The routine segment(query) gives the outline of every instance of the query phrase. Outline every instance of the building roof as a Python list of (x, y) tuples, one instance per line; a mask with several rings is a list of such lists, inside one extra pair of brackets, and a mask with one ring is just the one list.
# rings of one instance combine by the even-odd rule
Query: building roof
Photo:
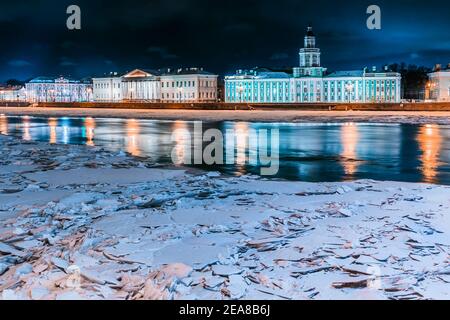
[(93, 79), (106, 78), (119, 78), (127, 74), (129, 72), (120, 72), (114, 71), (112, 72), (100, 74), (97, 74), (92, 77)]
[(155, 76), (160, 76), (161, 74), (162, 73), (158, 70), (152, 69), (138, 69), (145, 72), (149, 74), (151, 74)]
[(282, 72), (260, 72), (255, 75), (255, 78), (262, 79), (287, 79), (291, 77), (289, 74)]
[(177, 75), (209, 75), (213, 76), (214, 74), (204, 70), (203, 68), (181, 68), (179, 69), (174, 69), (158, 70), (160, 71), (162, 76)]
[(450, 72), (450, 68), (448, 68), (446, 69), (436, 70), (430, 73), (429, 74), (431, 75), (443, 72), (448, 73)]
[(263, 68), (257, 67), (256, 68), (248, 70), (237, 70), (236, 73), (232, 74), (233, 75), (228, 75), (228, 77), (245, 77), (249, 78), (266, 79), (284, 79), (289, 78), (292, 76), (288, 73), (283, 71), (273, 70), (267, 68)]
[(39, 76), (41, 77), (37, 77), (29, 81), (29, 83), (54, 83), (59, 82), (76, 83), (80, 83), (85, 81), (79, 80), (73, 78), (65, 77), (55, 77)]
[(24, 90), (26, 89), (22, 86), (6, 86), (0, 85), (0, 91), (4, 92), (7, 91), (12, 91), (10, 92)]
[(147, 69), (136, 69), (123, 75), (124, 80), (133, 79), (148, 79), (153, 80), (157, 77), (160, 76), (160, 72), (158, 71)]
[(329, 74), (324, 77), (362, 77), (364, 74), (364, 70), (352, 70), (348, 71), (336, 71)]

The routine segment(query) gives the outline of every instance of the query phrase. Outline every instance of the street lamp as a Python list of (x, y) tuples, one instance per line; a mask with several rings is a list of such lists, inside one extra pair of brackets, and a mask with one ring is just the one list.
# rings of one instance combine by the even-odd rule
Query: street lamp
[(354, 84), (350, 82), (346, 84), (346, 90), (348, 94), (349, 103), (351, 103), (351, 98), (354, 88)]
[[(52, 103), (52, 99), (54, 103), (55, 101), (55, 99), (54, 94), (55, 90), (51, 89), (49, 90), (48, 91), (50, 95), (50, 103), (51, 101)], [(45, 101), (48, 102), (49, 102), (49, 101)]]
[(179, 101), (181, 104), (182, 100), (183, 87), (182, 89), (182, 87), (178, 87), (177, 90), (179, 97)]
[(241, 104), (243, 101), (243, 96), (244, 88), (241, 84), (240, 86), (238, 86), (237, 90), (238, 90), (240, 102)]
[(93, 89), (90, 87), (88, 87), (87, 90), (87, 101), (90, 102), (91, 100), (91, 96), (93, 92)]

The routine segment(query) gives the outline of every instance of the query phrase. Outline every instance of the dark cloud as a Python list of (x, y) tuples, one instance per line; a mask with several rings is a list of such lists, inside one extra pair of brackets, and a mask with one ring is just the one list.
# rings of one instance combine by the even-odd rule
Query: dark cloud
[(167, 48), (151, 46), (152, 47), (147, 48), (147, 52), (151, 53), (149, 54), (154, 54), (161, 58), (165, 60), (177, 59), (178, 57), (177, 55), (169, 52)]
[(311, 1), (299, 0), (234, 0), (222, 1), (200, 0), (131, 0), (125, 1), (89, 0), (76, 0), (82, 12), (82, 31), (68, 31), (66, 27), (66, 8), (75, 2), (71, 0), (23, 0), (0, 3), (0, 26), (3, 46), (0, 52), (0, 79), (15, 78), (25, 79), (33, 76), (63, 74), (67, 73), (79, 77), (119, 70), (129, 70), (135, 67), (156, 68), (190, 66), (201, 66), (221, 74), (232, 72), (237, 69), (258, 66), (294, 66), (298, 64), (298, 51), (302, 44), (306, 26), (312, 22), (323, 53), (322, 57), (323, 65), (333, 70), (361, 68), (368, 65), (401, 62), (430, 65), (450, 62), (450, 17), (450, 2), (440, 0), (376, 0), (382, 9), (382, 31), (369, 31), (366, 27), (366, 7), (373, 3), (369, 1), (320, 0)]
[(77, 63), (72, 60), (69, 58), (65, 57), (61, 57), (60, 60), (59, 66), (60, 65), (62, 67), (72, 67), (77, 66)]
[(289, 59), (290, 55), (286, 53), (277, 53), (273, 54), (270, 58), (270, 60), (285, 60)]
[(31, 63), (25, 60), (15, 59), (8, 61), (8, 65), (12, 67), (18, 67), (18, 68), (31, 66)]

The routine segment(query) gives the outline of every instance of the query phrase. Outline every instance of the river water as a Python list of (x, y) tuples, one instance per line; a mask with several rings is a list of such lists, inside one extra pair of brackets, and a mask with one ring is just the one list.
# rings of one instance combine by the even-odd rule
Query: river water
[[(218, 171), (233, 175), (252, 174), (260, 174), (263, 164), (259, 161), (253, 162), (249, 160), (255, 155), (258, 160), (258, 155), (262, 150), (261, 140), (249, 138), (253, 132), (268, 132), (269, 142), (265, 146), (270, 155), (272, 145), (269, 141), (275, 131), (279, 133), (279, 172), (273, 177), (301, 181), (324, 182), (367, 179), (434, 183), (450, 185), (450, 126), (435, 125), (379, 124), (353, 123), (312, 123), (306, 124), (276, 123), (217, 122), (204, 124), (201, 129), (203, 133), (210, 129), (219, 129), (226, 138), (227, 132), (234, 132), (234, 143), (231, 148), (224, 146), (224, 156), (234, 160), (229, 164), (208, 166), (203, 164), (197, 166), (207, 170)], [(173, 163), (173, 154), (183, 157), (192, 148), (192, 158), (195, 153), (194, 130), (196, 124), (192, 122), (121, 119), (66, 118), (9, 117), (0, 115), (0, 134), (14, 136), (29, 140), (42, 141), (54, 144), (79, 144), (91, 146), (100, 146), (115, 151), (122, 150), (135, 156), (148, 157), (156, 163), (166, 164)], [(203, 149), (209, 144), (204, 142)]]

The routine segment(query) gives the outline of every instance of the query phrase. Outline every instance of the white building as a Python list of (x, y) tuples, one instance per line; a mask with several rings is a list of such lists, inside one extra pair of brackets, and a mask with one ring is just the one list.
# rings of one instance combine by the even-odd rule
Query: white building
[(435, 72), (429, 74), (429, 82), (426, 89), (428, 98), (430, 100), (438, 102), (450, 102), (450, 66), (446, 69), (442, 69), (438, 68)]
[(26, 83), (27, 101), (32, 103), (45, 102), (87, 102), (92, 100), (92, 86), (89, 81), (77, 80), (62, 77), (56, 78), (42, 77), (38, 77)]
[(185, 69), (158, 71), (151, 70), (137, 69), (120, 77), (116, 75), (111, 77), (99, 78), (93, 78), (94, 100), (100, 102), (117, 102), (122, 101), (145, 102), (185, 103), (213, 102), (217, 101), (217, 92), (218, 76), (196, 68)]
[(126, 74), (121, 78), (122, 84), (122, 90), (123, 100), (127, 101), (148, 102), (159, 102), (161, 99), (161, 88), (159, 72), (151, 70), (145, 70), (138, 69)]
[(280, 103), (316, 103), (333, 102), (337, 103), (348, 102), (354, 103), (359, 102), (401, 102), (401, 75), (397, 73), (384, 71), (379, 73), (373, 68), (371, 72), (366, 69), (353, 71), (341, 71), (327, 74), (327, 69), (321, 67), (321, 54), (320, 49), (316, 47), (316, 40), (311, 27), (308, 27), (304, 45), (299, 54), (300, 58), (300, 67), (293, 68), (292, 73), (282, 72), (275, 72), (267, 69), (239, 70), (233, 75), (225, 77), (225, 102)]
[(123, 100), (122, 89), (122, 80), (120, 76), (116, 73), (109, 76), (110, 77), (98, 78), (93, 78), (93, 97), (94, 101), (103, 102), (117, 102)]
[(26, 100), (26, 91), (25, 87), (21, 86), (14, 86), (12, 87), (0, 87), (0, 101), (5, 102), (25, 102)]
[(217, 94), (218, 76), (202, 70), (202, 69), (193, 68), (189, 69), (180, 69), (172, 72), (170, 71), (163, 73), (161, 77), (161, 92), (162, 102), (181, 102), (179, 103), (213, 102), (217, 102)]

